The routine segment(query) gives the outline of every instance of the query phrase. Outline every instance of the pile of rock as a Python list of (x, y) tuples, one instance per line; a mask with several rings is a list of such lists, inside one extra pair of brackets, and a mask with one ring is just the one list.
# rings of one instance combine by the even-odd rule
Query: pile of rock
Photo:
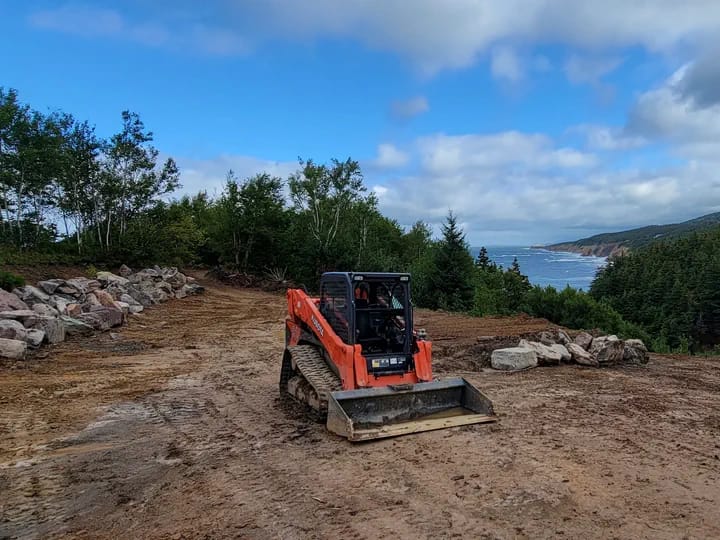
[(561, 363), (575, 363), (586, 366), (599, 367), (622, 363), (637, 364), (644, 364), (648, 362), (648, 351), (643, 342), (637, 339), (621, 340), (615, 335), (594, 337), (588, 333), (580, 332), (573, 340), (564, 330), (559, 330), (555, 333), (542, 332), (538, 341), (521, 340), (516, 347), (493, 350), (490, 363), (494, 369), (507, 370), (516, 370), (539, 366), (559, 365)]
[(204, 291), (194, 278), (185, 275), (176, 268), (149, 268), (133, 273), (131, 269), (123, 265), (118, 275), (108, 272), (98, 272), (96, 278), (53, 279), (39, 282), (36, 286), (29, 285), (14, 289), (11, 293), (0, 289), (0, 357), (20, 359), (25, 357), (28, 347), (35, 348), (44, 343), (57, 343), (63, 341), (68, 334), (87, 334), (97, 331), (104, 331), (123, 324), (128, 315), (141, 312), (145, 307), (175, 298), (181, 298)]

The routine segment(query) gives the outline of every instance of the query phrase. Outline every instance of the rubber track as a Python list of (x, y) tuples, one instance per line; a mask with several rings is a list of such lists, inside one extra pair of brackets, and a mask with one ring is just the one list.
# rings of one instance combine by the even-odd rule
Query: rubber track
[(294, 347), (288, 348), (290, 352), (299, 372), (312, 387), (317, 394), (323, 411), (327, 410), (327, 403), (331, 392), (342, 390), (341, 381), (324, 360), (317, 347), (310, 345), (299, 345)]

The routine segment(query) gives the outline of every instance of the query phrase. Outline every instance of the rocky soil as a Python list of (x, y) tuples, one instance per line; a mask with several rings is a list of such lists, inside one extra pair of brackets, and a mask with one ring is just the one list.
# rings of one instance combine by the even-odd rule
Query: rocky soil
[(118, 275), (106, 271), (98, 272), (96, 277), (92, 279), (86, 277), (42, 279), (35, 286), (29, 285), (17, 288), (10, 292), (0, 289), (0, 358), (23, 360), (29, 352), (45, 344), (55, 344), (64, 341), (68, 335), (88, 335), (96, 331), (105, 331), (125, 323), (128, 316), (141, 313), (145, 307), (202, 292), (203, 288), (197, 284), (195, 278), (186, 276), (175, 268), (148, 268), (134, 273), (128, 266), (122, 266)]
[(0, 538), (508, 538), (720, 538), (720, 359), (652, 356), (648, 364), (589, 369), (573, 364), (509, 373), (474, 367), (472, 349), (492, 340), (514, 342), (553, 328), (544, 321), (524, 318), (472, 318), (420, 311), (417, 317), (433, 340), (439, 373), (463, 375), (490, 397), (500, 418), (497, 424), (465, 427), (355, 445), (339, 439), (278, 398), (277, 386), (286, 306), (283, 296), (210, 284), (205, 294), (151, 307), (112, 333), (75, 337), (46, 349), (49, 358), (14, 363), (0, 372)]

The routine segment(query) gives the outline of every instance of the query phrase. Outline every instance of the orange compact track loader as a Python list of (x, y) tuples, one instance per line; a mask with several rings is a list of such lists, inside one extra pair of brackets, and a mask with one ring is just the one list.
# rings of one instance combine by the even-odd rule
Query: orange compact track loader
[(491, 402), (464, 378), (433, 380), (431, 362), (431, 342), (424, 339), (423, 333), (414, 332), (409, 274), (330, 272), (322, 275), (319, 298), (311, 297), (302, 289), (289, 289), (287, 293), (286, 346), (282, 361), (280, 384), (280, 392), (308, 405), (326, 418), (329, 430), (352, 441), (367, 440), (495, 420)]

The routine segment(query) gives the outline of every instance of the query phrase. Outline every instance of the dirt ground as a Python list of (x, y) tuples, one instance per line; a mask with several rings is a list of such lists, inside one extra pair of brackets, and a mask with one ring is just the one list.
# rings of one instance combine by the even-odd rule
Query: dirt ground
[(500, 422), (352, 445), (279, 400), (277, 388), (285, 306), (283, 296), (214, 285), (203, 295), (152, 308), (117, 332), (53, 347), (44, 359), (0, 367), (0, 538), (600, 538), (720, 538), (720, 360), (707, 358), (653, 357), (648, 367), (622, 367), (602, 370), (572, 366), (541, 368), (513, 374), (473, 371), (472, 350), (487, 340), (543, 330), (547, 322), (529, 319), (473, 319), (447, 314), (419, 313), (418, 321), (435, 341), (437, 362), (443, 375), (460, 372), (493, 400)]

